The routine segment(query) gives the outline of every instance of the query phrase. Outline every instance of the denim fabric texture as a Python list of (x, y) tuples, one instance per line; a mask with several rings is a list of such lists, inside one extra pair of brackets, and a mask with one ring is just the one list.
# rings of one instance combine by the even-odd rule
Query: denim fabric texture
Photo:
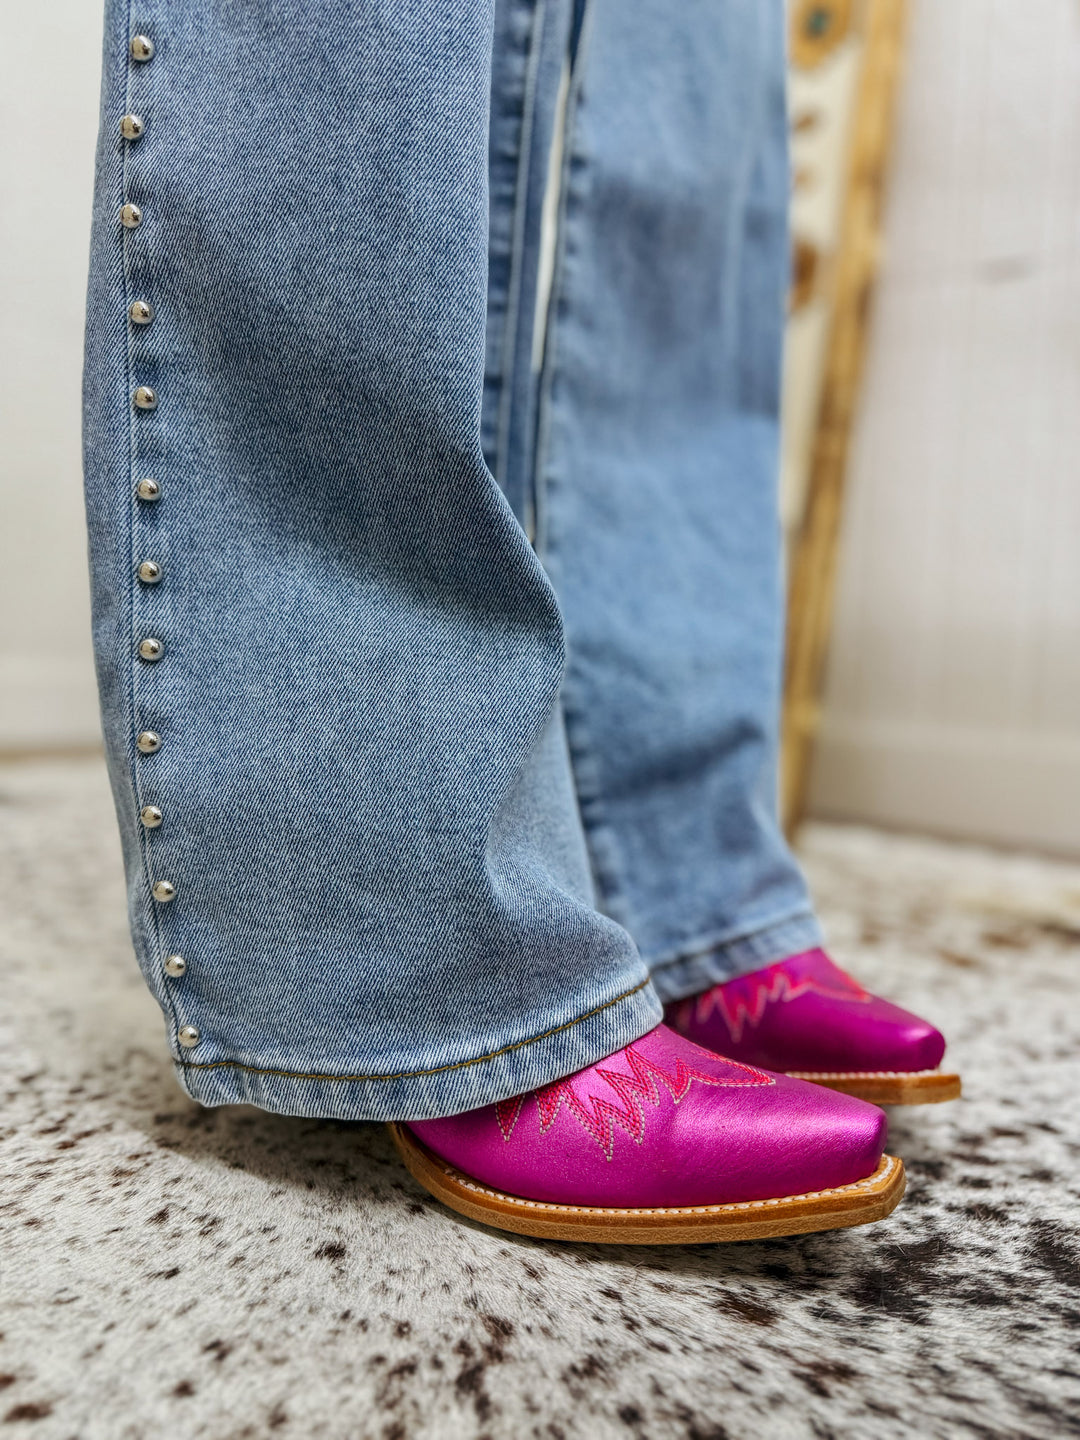
[(595, 0), (568, 130), (559, 254), (548, 329), (537, 463), (538, 550), (561, 600), (570, 660), (562, 694), (577, 787), (602, 907), (631, 932), (665, 1002), (821, 942), (805, 885), (777, 824), (776, 780), (783, 616), (777, 488), (780, 376), (788, 262), (784, 6), (755, 0), (683, 0), (674, 13), (664, 0)]
[[(626, 7), (542, 0), (433, 6), (414, 0), (284, 0), (272, 7), (108, 1), (87, 328), (85, 450), (95, 644), (107, 752), (123, 842), (134, 943), (186, 1091), (205, 1104), (245, 1101), (293, 1115), (411, 1119), (448, 1115), (518, 1093), (595, 1062), (656, 1025), (661, 1003), (819, 940), (801, 879), (777, 831), (773, 803), (780, 616), (775, 487), (777, 380), (786, 241), (781, 6), (748, 0)], [(572, 63), (559, 243), (544, 372), (531, 375), (540, 213), (561, 72)], [(132, 58), (133, 35), (152, 38), (152, 59)], [(142, 117), (139, 139), (121, 137), (122, 115)], [(148, 324), (128, 319), (137, 300), (153, 310)]]

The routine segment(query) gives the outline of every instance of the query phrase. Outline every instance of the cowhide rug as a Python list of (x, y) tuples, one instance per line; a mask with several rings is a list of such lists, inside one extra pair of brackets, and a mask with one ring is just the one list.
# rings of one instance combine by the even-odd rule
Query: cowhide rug
[(464, 1224), (424, 1195), (400, 1167), (382, 1128), (283, 1119), (242, 1107), (206, 1112), (184, 1098), (171, 1076), (158, 1011), (144, 991), (127, 940), (115, 827), (102, 769), (96, 762), (66, 762), (0, 771), (2, 1056), (0, 1436), (95, 1440), (363, 1437), (740, 1440), (744, 1437), (1059, 1437), (1080, 1433), (1079, 981), (1080, 867), (850, 829), (811, 826), (803, 852), (836, 955), (864, 981), (944, 1024), (967, 1088), (962, 1103), (893, 1113), (891, 1144), (909, 1164), (910, 1194), (890, 1221), (866, 1229), (764, 1243), (685, 1249), (561, 1248)]

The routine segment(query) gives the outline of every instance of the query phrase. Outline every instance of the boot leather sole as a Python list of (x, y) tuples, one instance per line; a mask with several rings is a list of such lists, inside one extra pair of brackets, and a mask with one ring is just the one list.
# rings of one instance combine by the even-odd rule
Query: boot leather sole
[(897, 1157), (884, 1155), (872, 1176), (846, 1186), (772, 1199), (703, 1206), (660, 1208), (612, 1208), (556, 1204), (525, 1199), (493, 1190), (440, 1159), (403, 1125), (390, 1122), (391, 1135), (407, 1169), (424, 1188), (452, 1210), (493, 1227), (543, 1239), (616, 1244), (695, 1244), (764, 1239), (872, 1223), (889, 1215), (902, 1198), (906, 1184), (903, 1162)]
[(786, 1072), (790, 1077), (814, 1083), (880, 1105), (892, 1104), (911, 1105), (946, 1102), (961, 1096), (961, 1080), (959, 1074), (929, 1070), (917, 1072), (884, 1071), (816, 1072)]

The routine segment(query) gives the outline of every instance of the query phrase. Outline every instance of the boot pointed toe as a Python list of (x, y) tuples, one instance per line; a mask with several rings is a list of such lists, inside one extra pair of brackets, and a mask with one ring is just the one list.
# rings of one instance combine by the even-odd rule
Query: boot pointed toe
[(886, 1119), (876, 1106), (710, 1053), (661, 1026), (604, 1061), (535, 1092), (453, 1117), (394, 1126), (395, 1141), (414, 1176), (451, 1207), (505, 1228), (560, 1238), (592, 1238), (624, 1243), (690, 1242), (795, 1233), (882, 1218), (897, 1202), (904, 1186), (901, 1162), (883, 1155)]
[(945, 1048), (944, 1036), (929, 1022), (871, 993), (834, 964), (822, 950), (798, 954), (668, 1006), (665, 1019), (685, 1037), (732, 1058), (833, 1087), (875, 1103), (919, 1103), (956, 1098), (960, 1090), (959, 1075), (938, 1073)]

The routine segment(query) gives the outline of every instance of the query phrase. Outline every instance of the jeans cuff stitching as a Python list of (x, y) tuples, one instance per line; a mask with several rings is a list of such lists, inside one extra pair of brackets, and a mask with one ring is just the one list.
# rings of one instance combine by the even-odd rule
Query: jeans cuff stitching
[(224, 1060), (201, 1062), (177, 1060), (177, 1064), (184, 1070), (205, 1070), (230, 1067), (250, 1073), (268, 1075), (304, 1081), (367, 1083), (372, 1082), (394, 1082), (406, 1079), (427, 1077), (484, 1063), (521, 1049), (569, 1029), (616, 1005), (638, 993), (650, 984), (649, 976), (635, 986), (573, 1019), (539, 1034), (476, 1057), (431, 1068), (387, 1074), (355, 1074), (341, 1075), (295, 1072), (287, 1070), (249, 1065), (235, 1060)]

